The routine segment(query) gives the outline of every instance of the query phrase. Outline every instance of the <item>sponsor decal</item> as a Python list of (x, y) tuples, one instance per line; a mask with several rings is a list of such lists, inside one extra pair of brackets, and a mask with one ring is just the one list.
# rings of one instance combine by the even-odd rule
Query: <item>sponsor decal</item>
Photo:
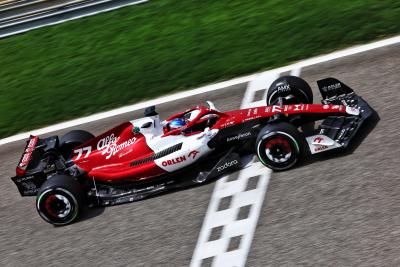
[(117, 140), (120, 138), (116, 138), (114, 142), (112, 143), (108, 143), (108, 145), (102, 149), (102, 155), (106, 155), (106, 159), (108, 159), (110, 158), (123, 149), (131, 145), (135, 142), (137, 138), (135, 137), (133, 137), (119, 144), (117, 144)]
[(249, 108), (247, 111), (247, 116), (251, 116), (253, 113), (253, 115), (257, 115), (258, 111), (258, 108)]
[[(110, 134), (110, 135), (103, 138), (98, 141), (97, 146), (97, 150), (102, 151), (101, 155), (106, 155), (106, 159), (109, 159), (117, 153), (123, 149), (133, 144), (137, 139), (136, 137), (133, 137), (119, 144), (117, 144), (119, 137), (115, 137), (114, 133)], [(131, 152), (131, 151), (124, 153), (121, 157)], [(86, 158), (90, 152), (88, 152), (88, 154), (84, 157)]]
[(317, 137), (312, 141), (315, 143), (321, 143), (324, 139), (321, 137)]
[(289, 85), (287, 84), (283, 84), (285, 85), (278, 86), (277, 91), (278, 92), (287, 92), (291, 90)]
[(237, 141), (242, 139), (246, 137), (251, 135), (251, 133), (249, 132), (245, 132), (247, 133), (241, 133), (237, 135), (232, 137), (228, 137), (227, 139), (227, 143), (228, 142), (236, 140)]
[(99, 141), (97, 144), (97, 150), (101, 150), (110, 145), (108, 144), (115, 143), (117, 140), (117, 136), (116, 138), (113, 132), (112, 134), (101, 139)]
[(234, 124), (234, 121), (228, 121), (220, 126), (222, 127), (220, 128), (225, 128), (230, 126)]
[(130, 149), (127, 151), (119, 154), (119, 158), (120, 158), (132, 152), (133, 150), (134, 149)]
[(346, 112), (351, 115), (359, 115), (360, 112), (358, 108), (352, 107), (347, 106), (346, 108)]
[(192, 152), (191, 150), (187, 156), (187, 158), (185, 155), (176, 157), (176, 158), (166, 160), (161, 163), (164, 167), (173, 165), (184, 162), (188, 159), (191, 159), (189, 158), (195, 159), (195, 158), (200, 152), (196, 150), (193, 150)]
[(32, 175), (31, 176), (21, 177), (18, 178), (18, 182), (25, 183), (29, 181), (34, 180), (35, 177)]
[(200, 153), (198, 152), (200, 151), (195, 150), (191, 151), (188, 155), (189, 159), (191, 156), (194, 160), (196, 156), (196, 155)]
[(323, 109), (329, 109), (329, 105), (323, 105)]
[(21, 162), (19, 165), (19, 167), (23, 167), (26, 166), (29, 161), (31, 154), (29, 153), (27, 153), (23, 155)]
[(38, 191), (38, 189), (36, 185), (31, 181), (27, 181), (27, 182), (22, 183), (23, 188), (24, 186), (25, 191), (32, 192)]
[(296, 104), (295, 106), (294, 104), (294, 111), (299, 111), (304, 109), (304, 105), (300, 104)]
[(38, 139), (37, 137), (30, 139), (29, 143), (27, 147), (26, 152), (29, 152), (33, 150), (35, 146)]
[(245, 119), (242, 121), (244, 122), (256, 119), (263, 117), (260, 115), (256, 115), (258, 116), (252, 116)]
[(282, 111), (282, 107), (275, 105), (273, 106), (272, 107), (272, 112), (276, 112), (281, 113)]
[(321, 89), (326, 90), (332, 90), (336, 89), (341, 88), (341, 84), (340, 83), (336, 83), (336, 84), (325, 86)]
[(180, 156), (170, 160), (166, 160), (162, 162), (162, 166), (168, 166), (173, 165), (186, 161), (186, 156)]
[(30, 139), (28, 144), (24, 152), (24, 154), (18, 166), (20, 167), (24, 167), (28, 164), (32, 154), (35, 148), (37, 142), (39, 138), (36, 136)]
[(140, 128), (138, 126), (134, 126), (133, 132), (136, 133), (140, 133)]
[(338, 140), (340, 140), (343, 136), (347, 129), (345, 128), (341, 130), (339, 135), (337, 139)]
[(324, 145), (319, 145), (319, 146), (314, 148), (314, 152), (319, 152), (324, 150), (328, 148), (328, 146)]
[(220, 172), (226, 169), (226, 168), (230, 168), (230, 167), (238, 165), (240, 163), (236, 160), (232, 160), (234, 161), (226, 162), (224, 165), (220, 166), (217, 167), (217, 171)]

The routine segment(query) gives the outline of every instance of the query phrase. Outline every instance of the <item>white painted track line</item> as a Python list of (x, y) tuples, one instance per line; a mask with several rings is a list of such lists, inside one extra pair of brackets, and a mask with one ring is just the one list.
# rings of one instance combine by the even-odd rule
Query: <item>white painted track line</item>
[[(265, 167), (259, 162), (240, 170), (237, 181), (226, 182), (228, 177), (220, 178), (216, 183), (215, 188), (200, 232), (198, 241), (195, 248), (191, 263), (191, 267), (198, 267), (203, 265), (203, 261), (211, 261), (213, 266), (220, 266), (227, 267), (232, 266), (241, 267), (245, 265), (259, 217), (271, 174), (271, 170)], [(271, 70), (258, 75), (249, 82), (241, 104), (241, 108), (246, 108), (264, 105), (268, 89), (272, 83), (279, 77), (281, 73), (275, 70)], [(219, 203), (229, 196), (232, 200), (229, 209), (222, 210), (218, 210)], [(250, 206), (250, 211), (247, 218), (239, 220), (237, 219), (240, 208)], [(250, 179), (254, 179), (254, 177), (259, 177), (255, 190), (245, 191)], [(216, 240), (210, 240), (212, 232), (219, 227), (223, 227), (220, 238)], [(239, 240), (238, 248), (234, 249), (230, 248), (230, 244), (235, 238)], [(301, 68), (295, 68), (290, 75), (300, 75)], [(255, 99), (256, 92), (262, 91), (262, 99)]]
[[(259, 162), (257, 162), (248, 167), (241, 170), (237, 180), (232, 181), (228, 181), (228, 177), (223, 177), (217, 181), (203, 224), (190, 266), (193, 267), (198, 267), (203, 265), (203, 260), (211, 259), (212, 266), (225, 266), (223, 267), (235, 266), (239, 267), (245, 265), (248, 252), (250, 248), (256, 226), (270, 177), (270, 170), (266, 168)], [(220, 203), (227, 197), (232, 198), (228, 209), (219, 210)], [(240, 208), (249, 207), (247, 218), (238, 219)], [(258, 179), (256, 189), (246, 190), (250, 179)], [(215, 229), (221, 229), (221, 235), (214, 240), (210, 240)], [(231, 243), (237, 240), (236, 246), (232, 247)]]
[[(241, 108), (247, 108), (261, 106), (266, 105), (266, 100), (265, 102), (267, 91), (267, 90), (273, 81), (277, 79), (281, 73), (274, 70), (266, 72), (265, 72), (259, 75), (249, 82), (243, 99)], [(264, 96), (260, 99), (254, 99), (255, 96), (258, 91), (263, 91), (261, 90), (265, 91), (262, 95)]]
[(65, 122), (57, 124), (47, 127), (41, 129), (33, 130), (30, 132), (23, 133), (8, 137), (0, 140), (0, 145), (2, 145), (13, 142), (21, 140), (28, 138), (30, 134), (35, 135), (39, 135), (48, 133), (72, 127), (99, 120), (142, 109), (153, 105), (157, 105), (168, 102), (171, 102), (175, 100), (181, 99), (195, 95), (212, 91), (247, 82), (252, 79), (254, 75), (244, 77), (235, 79), (206, 86), (196, 89), (166, 96), (132, 105), (123, 107), (108, 111), (99, 113), (89, 116)]
[(209, 85), (196, 89), (158, 98), (154, 100), (143, 102), (136, 104), (112, 110), (73, 120), (25, 133), (22, 133), (2, 139), (0, 141), (0, 145), (1, 145), (21, 140), (28, 138), (30, 134), (37, 135), (48, 133), (79, 125), (98, 120), (122, 114), (136, 110), (142, 109), (148, 106), (164, 103), (194, 95), (221, 89), (230, 86), (250, 81), (258, 75), (262, 75), (268, 72), (283, 72), (300, 69), (304, 67), (324, 62), (359, 53), (394, 44), (400, 43), (400, 36), (397, 36), (368, 44), (357, 46), (309, 59), (298, 62), (287, 66), (271, 70), (242, 77), (227, 81)]

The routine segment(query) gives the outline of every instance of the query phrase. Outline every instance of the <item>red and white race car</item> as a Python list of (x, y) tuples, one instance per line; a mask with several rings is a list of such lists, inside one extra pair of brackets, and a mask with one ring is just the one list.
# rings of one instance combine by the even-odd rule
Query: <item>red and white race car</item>
[[(87, 132), (79, 130), (72, 131), (59, 138), (55, 136), (42, 139), (36, 136), (31, 136), (16, 170), (16, 176), (12, 178), (23, 196), (37, 195), (36, 205), (38, 212), (43, 219), (55, 225), (65, 225), (75, 220), (85, 204), (102, 206), (135, 201), (154, 194), (195, 184), (200, 184), (235, 170), (241, 167), (241, 156), (250, 153), (256, 154), (262, 163), (267, 167), (277, 171), (281, 171), (292, 167), (301, 159), (313, 154), (347, 147), (365, 120), (374, 113), (368, 104), (343, 83), (333, 78), (329, 78), (317, 81), (323, 98), (322, 104), (312, 104), (313, 98), (311, 89), (305, 81), (297, 77), (287, 76), (278, 79), (270, 87), (267, 94), (267, 105), (263, 106), (222, 112), (216, 109), (212, 103), (208, 101), (208, 107), (196, 106), (161, 121), (154, 107), (147, 108), (143, 118), (124, 123), (96, 137)], [(315, 121), (321, 121), (318, 127), (313, 126)]]

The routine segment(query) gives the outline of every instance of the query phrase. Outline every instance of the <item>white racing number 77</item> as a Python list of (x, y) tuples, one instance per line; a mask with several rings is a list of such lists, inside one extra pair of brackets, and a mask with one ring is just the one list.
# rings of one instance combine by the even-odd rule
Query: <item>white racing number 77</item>
[(91, 151), (91, 146), (87, 146), (89, 147), (86, 147), (74, 150), (74, 153), (78, 154), (76, 160), (79, 160), (82, 156), (84, 151), (86, 151), (86, 153), (84, 157), (85, 158), (86, 158), (90, 155)]

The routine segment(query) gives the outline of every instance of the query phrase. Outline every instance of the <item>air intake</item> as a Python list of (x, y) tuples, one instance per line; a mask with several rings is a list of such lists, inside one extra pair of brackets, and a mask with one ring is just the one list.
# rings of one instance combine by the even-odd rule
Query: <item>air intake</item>
[(182, 147), (182, 143), (180, 143), (165, 149), (161, 151), (156, 153), (149, 157), (140, 159), (135, 161), (131, 162), (130, 166), (136, 166), (150, 162), (168, 155), (173, 153), (181, 149)]

